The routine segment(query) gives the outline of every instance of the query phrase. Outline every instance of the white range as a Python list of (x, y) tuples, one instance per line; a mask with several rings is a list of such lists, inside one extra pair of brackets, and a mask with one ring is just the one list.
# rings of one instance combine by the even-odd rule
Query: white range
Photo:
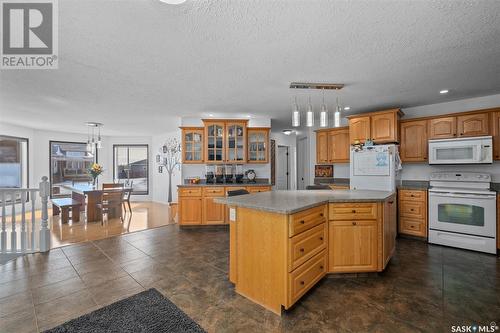
[(496, 192), (490, 190), (491, 175), (484, 173), (462, 172), (436, 172), (431, 175), (429, 195), (429, 243), (439, 244), (478, 251), (496, 254)]

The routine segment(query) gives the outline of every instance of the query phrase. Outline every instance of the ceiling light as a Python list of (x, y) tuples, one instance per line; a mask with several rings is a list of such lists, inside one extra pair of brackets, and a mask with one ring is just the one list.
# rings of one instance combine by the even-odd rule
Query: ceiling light
[(184, 3), (187, 0), (158, 0), (161, 2), (168, 4), (176, 5)]
[(444, 90), (440, 90), (439, 93), (442, 94), (446, 94), (450, 91), (446, 89), (442, 89)]
[(281, 132), (284, 132), (282, 133), (286, 135), (290, 135), (295, 131), (291, 129), (285, 129)]
[(251, 115), (248, 115), (245, 117), (250, 118), (251, 118)]
[(347, 106), (343, 108), (345, 109), (343, 110), (347, 111), (351, 109), (349, 106)]
[(209, 114), (209, 117), (213, 117), (214, 115), (213, 114)]
[(334, 116), (334, 127), (340, 127), (340, 117), (341, 107), (339, 103), (339, 99), (337, 96), (336, 100), (336, 104), (337, 104), (335, 109)]
[(293, 107), (292, 118), (292, 126), (295, 127), (299, 127), (300, 125), (300, 111), (297, 103), (297, 99), (295, 95), (295, 99)]
[(322, 102), (320, 114), (320, 127), (327, 127), (328, 125), (328, 110), (324, 100), (324, 91), (323, 89)]
[(306, 116), (306, 126), (309, 127), (313, 127), (314, 125), (314, 114), (310, 96), (309, 96), (307, 109)]

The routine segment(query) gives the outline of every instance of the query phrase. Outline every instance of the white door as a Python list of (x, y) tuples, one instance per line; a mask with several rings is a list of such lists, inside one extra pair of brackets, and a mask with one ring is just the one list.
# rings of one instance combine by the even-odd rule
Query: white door
[(290, 188), (289, 183), (289, 146), (278, 146), (278, 149), (276, 161), (276, 190), (287, 190)]
[(309, 183), (309, 142), (307, 137), (303, 137), (298, 139), (297, 146), (297, 189), (304, 190)]

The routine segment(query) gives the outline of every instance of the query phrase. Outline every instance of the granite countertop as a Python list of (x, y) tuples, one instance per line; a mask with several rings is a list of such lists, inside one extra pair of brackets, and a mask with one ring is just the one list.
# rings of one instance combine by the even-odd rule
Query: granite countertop
[(408, 180), (404, 180), (403, 179), (402, 184), (398, 185), (398, 189), (413, 190), (427, 190), (429, 187), (429, 181), (422, 181)]
[(216, 202), (233, 206), (248, 208), (283, 214), (290, 214), (327, 203), (364, 202), (373, 202), (384, 201), (395, 193), (394, 192), (384, 191), (358, 190), (292, 190), (290, 191), (274, 191), (224, 198), (215, 198)]
[(272, 186), (268, 179), (257, 179), (256, 182), (251, 182), (245, 181), (242, 183), (211, 183), (207, 183), (205, 179), (201, 179), (199, 184), (193, 184), (186, 182), (184, 184), (178, 185), (177, 184), (178, 188), (187, 187), (214, 186), (229, 187), (233, 186), (237, 187), (246, 186)]

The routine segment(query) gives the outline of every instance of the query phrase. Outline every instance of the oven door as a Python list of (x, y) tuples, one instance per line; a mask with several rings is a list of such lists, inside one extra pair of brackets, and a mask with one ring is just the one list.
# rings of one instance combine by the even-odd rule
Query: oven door
[(493, 194), (475, 194), (435, 192), (429, 191), (429, 225), (430, 229), (445, 231), (456, 232), (465, 234), (489, 237), (496, 237), (496, 196)]

